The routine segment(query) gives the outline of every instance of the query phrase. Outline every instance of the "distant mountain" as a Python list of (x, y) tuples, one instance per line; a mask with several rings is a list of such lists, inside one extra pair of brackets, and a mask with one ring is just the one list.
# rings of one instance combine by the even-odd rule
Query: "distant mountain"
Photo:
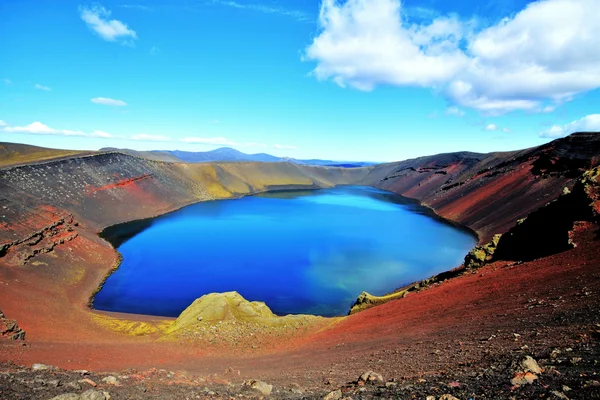
[(187, 162), (200, 162), (223, 161), (245, 161), (268, 162), (278, 162), (283, 160), (278, 157), (264, 153), (248, 154), (241, 152), (232, 148), (222, 147), (210, 151), (202, 152), (193, 152), (176, 150), (170, 151), (164, 150), (155, 152), (167, 153), (178, 158), (179, 160)]
[(249, 154), (227, 147), (223, 147), (214, 150), (203, 152), (193, 152), (176, 150), (172, 151), (167, 150), (155, 151), (164, 154), (169, 154), (184, 162), (226, 162), (239, 161), (262, 162), (288, 162), (306, 165), (333, 166), (349, 168), (367, 166), (377, 164), (370, 162), (336, 161), (332, 160), (321, 160), (317, 159), (303, 160), (294, 159), (294, 158), (279, 157), (264, 153)]

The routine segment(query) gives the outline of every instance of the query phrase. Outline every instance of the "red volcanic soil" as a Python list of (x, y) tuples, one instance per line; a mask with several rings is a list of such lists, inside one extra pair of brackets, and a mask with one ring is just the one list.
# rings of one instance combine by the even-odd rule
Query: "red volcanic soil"
[[(585, 223), (578, 225), (573, 237), (578, 246), (574, 249), (527, 263), (495, 262), (473, 273), (450, 280), (392, 302), (350, 316), (329, 329), (282, 343), (276, 342), (240, 354), (234, 349), (219, 349), (219, 355), (193, 343), (166, 343), (90, 330), (69, 326), (69, 312), (52, 316), (55, 322), (53, 331), (27, 342), (26, 346), (14, 341), (1, 342), (1, 359), (23, 365), (42, 362), (69, 369), (120, 370), (127, 368), (148, 369), (153, 367), (185, 371), (202, 375), (216, 374), (223, 379), (234, 380), (259, 377), (275, 384), (284, 384), (292, 381), (304, 386), (328, 388), (324, 384), (330, 380), (337, 386), (350, 381), (363, 371), (374, 370), (389, 378), (407, 379), (444, 372), (449, 375), (485, 370), (496, 358), (506, 354), (546, 354), (554, 347), (575, 347), (589, 341), (600, 320), (597, 310), (600, 305), (600, 243), (597, 239), (597, 226)], [(13, 293), (13, 301), (36, 309), (36, 316), (52, 313), (47, 304), (30, 302), (26, 294)], [(240, 375), (230, 376), (225, 371), (230, 367), (240, 371)], [(24, 321), (23, 326), (35, 328), (34, 319)]]

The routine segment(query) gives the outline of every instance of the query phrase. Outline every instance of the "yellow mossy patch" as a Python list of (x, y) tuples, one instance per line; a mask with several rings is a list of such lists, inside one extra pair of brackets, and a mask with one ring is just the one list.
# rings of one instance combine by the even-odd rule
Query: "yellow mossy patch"
[(352, 307), (350, 311), (350, 315), (387, 302), (397, 299), (402, 298), (406, 296), (409, 290), (403, 290), (401, 291), (392, 293), (387, 295), (381, 296), (375, 296), (363, 291), (355, 303)]
[(195, 183), (194, 192), (200, 199), (220, 199), (233, 197), (230, 191), (228, 191), (220, 181), (215, 168), (214, 164), (174, 164), (181, 174), (185, 175)]
[(103, 327), (113, 331), (133, 336), (143, 336), (163, 333), (171, 325), (171, 321), (165, 320), (159, 320), (151, 322), (146, 322), (126, 320), (111, 317), (99, 314), (91, 314), (92, 320)]
[(71, 285), (77, 283), (81, 281), (85, 275), (86, 270), (83, 266), (79, 265), (73, 265), (72, 267), (68, 268), (67, 272), (68, 272), (64, 279), (66, 283)]
[(205, 295), (195, 301), (165, 330), (163, 339), (185, 339), (199, 340), (216, 344), (225, 344), (252, 348), (267, 343), (271, 340), (278, 340), (295, 335), (327, 328), (336, 320), (310, 315), (294, 315), (278, 316), (274, 314), (264, 302), (249, 302), (236, 292), (214, 293)]
[(296, 165), (281, 163), (233, 163), (229, 164), (217, 164), (223, 171), (231, 175), (231, 178), (222, 180), (226, 186), (230, 191), (242, 194), (247, 193), (253, 189), (256, 191), (264, 191), (270, 186), (299, 185), (312, 186), (314, 181), (301, 172)]

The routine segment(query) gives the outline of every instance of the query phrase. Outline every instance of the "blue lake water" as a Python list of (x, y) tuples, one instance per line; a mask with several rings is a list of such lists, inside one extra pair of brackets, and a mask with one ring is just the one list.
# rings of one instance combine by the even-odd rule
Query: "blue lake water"
[(105, 231), (105, 237), (113, 242), (123, 256), (123, 262), (117, 271), (109, 277), (95, 299), (94, 308), (102, 310), (168, 316), (176, 316), (197, 298), (211, 292), (237, 291), (248, 300), (264, 301), (277, 315), (305, 313), (327, 316), (345, 315), (363, 289), (374, 295), (383, 295), (401, 286), (452, 268), (461, 264), (465, 254), (475, 245), (476, 239), (472, 234), (433, 217), (429, 210), (399, 195), (367, 187), (340, 187), (332, 189), (270, 193), (233, 200), (224, 200), (199, 203), (151, 220), (140, 221), (113, 227)]

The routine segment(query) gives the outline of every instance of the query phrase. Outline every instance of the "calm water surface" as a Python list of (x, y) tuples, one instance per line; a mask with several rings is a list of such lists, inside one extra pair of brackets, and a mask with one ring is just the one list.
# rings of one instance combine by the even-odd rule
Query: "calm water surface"
[(106, 231), (106, 235), (123, 255), (123, 262), (95, 298), (94, 307), (101, 310), (168, 316), (176, 316), (197, 298), (211, 292), (237, 291), (248, 300), (264, 301), (276, 314), (307, 313), (328, 316), (345, 315), (362, 290), (380, 296), (400, 286), (452, 268), (462, 263), (465, 254), (477, 243), (473, 235), (432, 217), (428, 210), (403, 197), (387, 192), (367, 187), (343, 187), (314, 191), (300, 191), (264, 194), (240, 199), (199, 203), (151, 220), (116, 226)]

